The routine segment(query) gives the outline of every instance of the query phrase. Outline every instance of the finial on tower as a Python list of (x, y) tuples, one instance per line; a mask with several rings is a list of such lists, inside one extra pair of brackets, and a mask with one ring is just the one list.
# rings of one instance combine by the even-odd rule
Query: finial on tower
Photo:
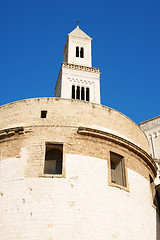
[(77, 19), (77, 27), (79, 27), (79, 23), (80, 23), (79, 19)]

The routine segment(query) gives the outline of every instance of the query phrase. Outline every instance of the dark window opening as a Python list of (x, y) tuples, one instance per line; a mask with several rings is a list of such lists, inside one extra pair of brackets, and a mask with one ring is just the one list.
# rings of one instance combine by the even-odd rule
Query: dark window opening
[(80, 88), (81, 87), (77, 86), (76, 93), (76, 99), (80, 99)]
[(89, 95), (89, 88), (86, 88), (86, 101), (89, 101), (90, 96)]
[(81, 100), (85, 100), (84, 95), (84, 87), (82, 87), (81, 90)]
[(72, 94), (71, 92), (72, 96), (71, 95), (72, 99), (75, 99), (90, 101), (90, 89), (88, 88), (78, 86), (72, 85)]
[(47, 111), (41, 111), (41, 118), (46, 118), (47, 116)]
[(123, 156), (117, 154), (112, 152), (110, 152), (110, 156), (111, 172), (111, 182), (116, 183), (114, 184), (120, 185), (126, 187), (125, 173), (124, 170), (124, 160)]
[(48, 144), (50, 145), (46, 145), (45, 163), (44, 170), (44, 174), (62, 174), (62, 169), (63, 153), (63, 146), (61, 145)]
[(81, 47), (80, 52), (80, 57), (83, 58), (84, 58), (84, 48)]
[(75, 87), (76, 86), (72, 85), (72, 99), (75, 99)]
[(76, 47), (76, 57), (79, 57), (79, 47)]

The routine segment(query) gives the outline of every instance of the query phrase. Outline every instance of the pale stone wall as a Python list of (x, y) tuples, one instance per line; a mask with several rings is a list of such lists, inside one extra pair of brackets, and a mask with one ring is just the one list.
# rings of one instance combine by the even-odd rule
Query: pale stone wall
[[(110, 108), (82, 101), (48, 98), (40, 98), (38, 99), (30, 99), (8, 104), (0, 107), (0, 226), (0, 239), (25, 240), (52, 240), (56, 239), (63, 240), (84, 240), (115, 239), (120, 240), (124, 239), (135, 240), (157, 240), (156, 231), (156, 209), (153, 205), (149, 179), (149, 175), (154, 176), (156, 169), (148, 154), (149, 150), (147, 138), (137, 125), (124, 115)], [(58, 177), (48, 177), (44, 175), (45, 142), (63, 143), (63, 174)], [(115, 187), (109, 183), (109, 160), (110, 150), (124, 156), (125, 162), (127, 184), (126, 188)], [(47, 118), (40, 118), (42, 110), (47, 110)]]
[(150, 143), (150, 150), (153, 158), (155, 158), (160, 159), (160, 116), (155, 118), (154, 118), (147, 121), (143, 122), (139, 124), (141, 128), (145, 133)]
[[(70, 126), (75, 127), (82, 126), (94, 128), (99, 129), (103, 131), (109, 132), (126, 139), (135, 144), (143, 149), (150, 154), (149, 145), (147, 139), (145, 135), (139, 127), (131, 120), (127, 117), (121, 113), (115, 110), (101, 105), (95, 104), (88, 102), (64, 99), (52, 98), (38, 98), (34, 99), (23, 100), (5, 105), (0, 107), (0, 129), (11, 128), (19, 126), (28, 126), (41, 125), (45, 124), (53, 126)], [(41, 110), (46, 110), (48, 111), (46, 119), (40, 118)]]
[[(91, 40), (83, 39), (84, 38), (71, 37), (70, 35), (68, 43), (68, 62), (71, 63), (80, 65), (85, 66), (91, 67), (92, 65), (91, 58), (92, 60), (91, 51)], [(84, 49), (84, 58), (76, 57), (76, 46), (83, 47)]]
[(151, 203), (151, 195), (148, 181), (142, 176), (128, 168), (128, 178), (130, 190), (129, 192), (113, 187), (108, 186), (108, 174), (107, 161), (92, 157), (69, 154), (65, 154), (66, 178), (24, 178), (23, 171), (21, 171), (21, 161), (26, 161), (27, 154), (24, 149), (21, 158), (15, 158), (5, 159), (0, 162), (0, 193), (0, 211), (1, 216), (0, 225), (0, 239), (5, 240), (11, 239), (16, 240), (28, 239), (33, 240), (38, 239), (49, 240), (60, 239), (58, 240), (74, 239), (86, 239), (91, 240), (106, 239), (110, 240), (115, 239), (119, 240), (124, 239), (137, 240), (156, 240), (156, 212)]
[[(91, 67), (92, 65), (92, 59), (91, 48), (91, 44), (92, 38), (91, 38), (80, 29), (78, 25), (72, 32), (68, 34), (64, 49), (63, 53), (64, 57), (64, 61), (68, 62), (69, 63), (85, 66)], [(83, 57), (77, 56), (76, 55), (76, 47), (79, 47), (79, 51), (82, 47), (83, 49)], [(80, 55), (80, 52), (79, 53)]]
[(159, 116), (152, 119), (146, 121), (139, 124), (142, 130), (143, 130), (147, 137), (149, 142), (150, 148), (150, 152), (153, 158), (154, 158), (158, 168), (157, 175), (156, 183), (159, 184), (160, 184), (160, 116)]
[[(89, 88), (90, 94), (90, 102), (100, 104), (100, 74), (99, 69), (91, 68), (87, 68), (89, 70), (86, 70), (86, 68), (82, 66), (73, 65), (64, 63), (62, 63), (62, 64), (59, 76), (57, 82), (55, 90), (55, 95), (56, 97), (60, 97), (68, 99), (72, 99), (72, 85), (86, 88)], [(81, 96), (81, 91), (80, 94)]]

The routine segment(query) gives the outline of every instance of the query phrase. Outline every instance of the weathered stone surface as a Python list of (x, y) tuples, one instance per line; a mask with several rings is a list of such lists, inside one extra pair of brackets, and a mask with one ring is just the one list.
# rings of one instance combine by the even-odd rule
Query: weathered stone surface
[[(124, 115), (112, 109), (99, 105), (85, 102), (50, 98), (24, 100), (6, 105), (0, 107), (0, 132), (4, 134), (0, 141), (0, 239), (5, 240), (11, 239), (16, 240), (28, 239), (33, 240), (52, 240), (81, 239), (93, 240), (106, 239), (111, 240), (115, 239), (120, 240), (124, 239), (135, 240), (156, 240), (156, 210), (153, 205), (149, 181), (149, 174), (154, 178), (155, 162), (148, 164), (146, 159), (135, 149), (139, 149), (147, 155), (149, 151), (147, 138), (138, 126)], [(45, 146), (46, 142), (63, 143), (63, 174), (58, 177), (44, 175)], [(110, 182), (110, 151), (124, 156), (126, 173), (127, 187), (117, 187)], [(93, 129), (98, 135), (87, 135), (77, 130), (86, 128)], [(47, 110), (47, 118), (41, 118), (41, 110)], [(106, 138), (101, 135), (105, 133), (113, 138)], [(128, 142), (133, 148), (125, 147)]]

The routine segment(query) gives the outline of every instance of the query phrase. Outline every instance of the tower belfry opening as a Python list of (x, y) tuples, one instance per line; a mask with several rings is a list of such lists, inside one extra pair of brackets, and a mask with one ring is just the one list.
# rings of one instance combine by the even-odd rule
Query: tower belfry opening
[(61, 67), (56, 85), (55, 90), (55, 97), (65, 98), (70, 99), (75, 99), (84, 101), (88, 101), (100, 104), (100, 72), (98, 68), (92, 68), (92, 61), (91, 46), (92, 38), (90, 37), (79, 28), (79, 23), (77, 23), (77, 27), (70, 33), (68, 34), (63, 53), (64, 57), (64, 60)]

